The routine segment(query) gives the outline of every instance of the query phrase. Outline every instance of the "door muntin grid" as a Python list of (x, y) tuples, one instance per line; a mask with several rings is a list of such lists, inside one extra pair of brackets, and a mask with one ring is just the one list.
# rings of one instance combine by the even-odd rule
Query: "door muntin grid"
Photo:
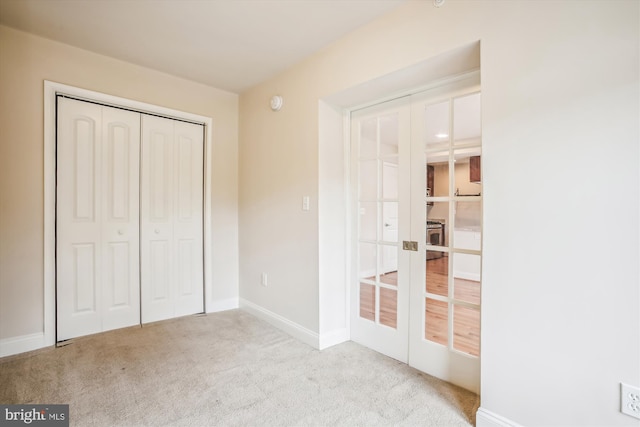
[(359, 317), (393, 329), (397, 328), (398, 240), (398, 213), (399, 199), (398, 176), (399, 141), (399, 115), (396, 111), (360, 121), (358, 152), (358, 242)]
[(482, 181), (472, 182), (470, 175), (470, 158), (477, 156), (474, 164), (479, 168), (481, 156), (480, 92), (474, 92), (439, 100), (424, 107), (425, 130), (424, 155), (426, 186), (433, 185), (425, 195), (426, 219), (432, 222), (439, 218), (445, 219), (444, 228), (444, 245), (435, 245), (430, 241), (426, 242), (426, 252), (425, 285), (423, 289), (423, 339), (447, 347), (451, 350), (475, 357), (479, 356), (480, 330), (480, 311), (482, 215)]

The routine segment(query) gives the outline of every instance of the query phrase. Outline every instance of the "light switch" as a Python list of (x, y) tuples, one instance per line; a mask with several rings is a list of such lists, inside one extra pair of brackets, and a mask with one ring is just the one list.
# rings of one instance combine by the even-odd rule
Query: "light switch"
[(309, 196), (303, 196), (302, 203), (302, 210), (305, 211), (309, 211), (310, 209), (310, 200)]

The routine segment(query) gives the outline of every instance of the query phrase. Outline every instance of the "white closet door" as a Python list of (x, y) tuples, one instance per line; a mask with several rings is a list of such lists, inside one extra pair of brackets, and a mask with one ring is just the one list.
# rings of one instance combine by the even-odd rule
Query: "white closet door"
[(203, 130), (201, 126), (157, 117), (144, 115), (142, 123), (141, 248), (141, 270), (142, 322), (146, 323), (196, 313), (203, 312)]
[(139, 323), (139, 176), (140, 114), (64, 98), (58, 98), (56, 237), (57, 322), (57, 337), (58, 341)]

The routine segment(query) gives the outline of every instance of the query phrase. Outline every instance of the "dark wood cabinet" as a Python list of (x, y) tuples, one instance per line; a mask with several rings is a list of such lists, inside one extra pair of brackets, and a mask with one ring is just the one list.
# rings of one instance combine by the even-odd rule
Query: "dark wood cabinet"
[(481, 156), (471, 156), (470, 159), (470, 182), (475, 183), (481, 183)]
[[(434, 195), (434, 166), (428, 165), (427, 166), (427, 179), (426, 183), (427, 191), (427, 196), (429, 196), (433, 197)], [(433, 202), (427, 202), (428, 207), (429, 206), (433, 206)]]

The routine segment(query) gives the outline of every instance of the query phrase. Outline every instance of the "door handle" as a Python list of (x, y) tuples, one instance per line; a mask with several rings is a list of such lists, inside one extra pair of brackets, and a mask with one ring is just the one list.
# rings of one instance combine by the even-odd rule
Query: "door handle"
[(418, 251), (418, 243), (415, 241), (403, 241), (403, 250)]

